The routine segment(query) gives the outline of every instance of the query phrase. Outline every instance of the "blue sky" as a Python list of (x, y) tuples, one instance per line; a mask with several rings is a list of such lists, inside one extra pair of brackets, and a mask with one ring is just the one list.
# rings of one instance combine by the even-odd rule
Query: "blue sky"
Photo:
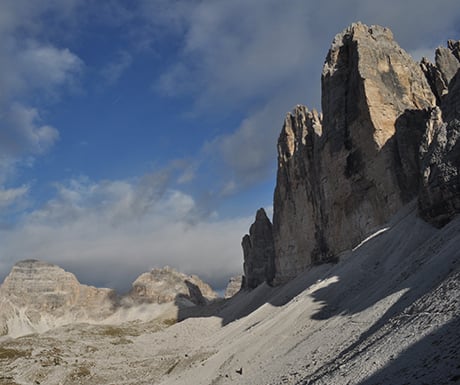
[(271, 208), (276, 169), (276, 142), (285, 114), (298, 104), (320, 109), (320, 75), (326, 52), (335, 34), (354, 21), (390, 26), (401, 46), (416, 57), (433, 56), (434, 49), (449, 38), (460, 39), (460, 10), (455, 0), (427, 1), (355, 1), (196, 0), (110, 0), (102, 1), (80, 0), (1, 0), (0, 5), (0, 279), (1, 281), (16, 261), (28, 258), (45, 259), (72, 271), (85, 283), (126, 289), (138, 273), (167, 264), (189, 273), (197, 273), (218, 288), (224, 287), (229, 276), (242, 272), (241, 240), (259, 207)]

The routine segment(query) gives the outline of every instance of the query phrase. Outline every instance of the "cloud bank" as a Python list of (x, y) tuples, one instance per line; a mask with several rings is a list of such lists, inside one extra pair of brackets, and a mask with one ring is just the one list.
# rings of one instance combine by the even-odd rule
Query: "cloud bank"
[[(180, 191), (168, 188), (165, 175), (154, 173), (135, 181), (107, 181), (93, 182), (86, 179), (69, 181), (55, 186), (57, 195), (42, 207), (25, 215), (15, 229), (0, 230), (0, 242), (2, 246), (0, 254), (0, 276), (4, 277), (15, 261), (31, 258), (53, 262), (74, 272), (84, 282), (126, 290), (137, 275), (154, 267), (172, 266), (184, 272), (197, 273), (220, 290), (231, 275), (241, 272), (242, 256), (240, 245), (241, 236), (249, 226), (251, 218), (220, 219), (216, 217), (201, 218), (197, 213), (197, 205), (192, 197)], [(22, 189), (0, 193), (0, 204), (11, 199), (12, 195), (25, 193)]]

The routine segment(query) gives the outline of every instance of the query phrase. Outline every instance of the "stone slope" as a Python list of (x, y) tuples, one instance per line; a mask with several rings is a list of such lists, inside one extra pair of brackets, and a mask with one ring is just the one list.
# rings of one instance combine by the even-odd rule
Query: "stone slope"
[(278, 169), (274, 200), (273, 228), (275, 272), (273, 282), (277, 284), (285, 283), (313, 265), (337, 260), (340, 254), (356, 245), (377, 228), (385, 223), (402, 207), (418, 196), (420, 211), (423, 218), (436, 226), (444, 225), (460, 211), (458, 121), (460, 117), (459, 42), (449, 41), (448, 48), (439, 48), (436, 52), (436, 65), (425, 60), (419, 65), (394, 40), (390, 30), (379, 26), (367, 26), (357, 22), (336, 36), (327, 55), (322, 74), (322, 114), (299, 105), (287, 115), (278, 142)]

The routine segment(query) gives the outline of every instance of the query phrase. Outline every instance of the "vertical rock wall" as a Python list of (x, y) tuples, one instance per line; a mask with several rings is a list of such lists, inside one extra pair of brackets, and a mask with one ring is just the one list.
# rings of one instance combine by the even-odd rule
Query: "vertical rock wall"
[[(351, 248), (388, 221), (403, 205), (418, 197), (420, 215), (434, 226), (442, 226), (460, 212), (460, 42), (448, 41), (448, 48), (437, 48), (435, 65), (425, 59), (418, 64), (395, 42), (390, 29), (356, 23), (336, 36), (326, 58), (322, 74), (322, 114), (299, 105), (287, 115), (278, 142), (278, 170), (274, 201), (273, 236), (274, 253), (273, 266), (266, 270), (274, 284), (280, 284), (293, 278), (312, 265), (336, 260), (341, 252)], [(255, 277), (247, 287), (252, 287), (263, 281), (263, 258), (255, 257), (254, 244), (267, 236), (254, 232), (243, 239), (246, 277)]]
[(312, 264), (325, 262), (335, 258), (342, 251), (352, 247), (373, 230), (384, 223), (418, 191), (418, 147), (424, 135), (419, 122), (424, 127), (428, 109), (436, 105), (435, 97), (419, 65), (398, 46), (389, 30), (381, 27), (354, 24), (335, 38), (324, 65), (322, 77), (322, 116), (303, 107), (297, 107), (287, 118), (278, 143), (279, 156), (279, 169), (274, 201), (274, 226), (276, 282), (280, 283), (292, 278)]

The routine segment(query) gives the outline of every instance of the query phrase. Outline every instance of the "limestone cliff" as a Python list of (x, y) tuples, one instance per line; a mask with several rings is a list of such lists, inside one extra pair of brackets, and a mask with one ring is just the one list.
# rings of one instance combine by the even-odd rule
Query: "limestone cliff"
[(370, 27), (357, 23), (336, 36), (327, 56), (322, 75), (322, 115), (299, 106), (286, 119), (278, 144), (278, 173), (274, 201), (274, 227), (276, 282), (282, 282), (291, 279), (310, 265), (335, 259), (339, 253), (355, 245), (373, 230), (387, 221), (395, 212), (416, 195), (419, 183), (417, 171), (418, 147), (421, 142), (426, 112), (417, 113), (434, 107), (436, 100), (420, 67), (394, 40), (390, 30), (376, 26)]
[[(327, 55), (322, 73), (322, 114), (299, 105), (287, 115), (278, 142), (278, 169), (274, 200), (273, 234), (274, 248), (274, 283), (278, 284), (288, 281), (312, 265), (336, 260), (343, 251), (350, 249), (385, 223), (408, 202), (418, 197), (421, 216), (435, 226), (442, 226), (460, 211), (459, 165), (460, 153), (459, 135), (460, 65), (460, 42), (448, 41), (448, 47), (436, 50), (436, 64), (431, 64), (425, 59), (418, 64), (395, 42), (390, 29), (356, 23), (336, 36)], [(253, 258), (247, 258), (248, 252), (244, 250), (246, 264), (252, 263)]]
[(10, 333), (14, 330), (24, 329), (30, 331), (46, 329), (55, 324), (55, 320), (60, 319), (62, 323), (69, 323), (77, 320), (81, 322), (101, 320), (113, 313), (115, 304), (115, 294), (113, 290), (93, 287), (80, 284), (74, 275), (55, 265), (35, 260), (25, 260), (16, 264), (0, 287), (0, 335)]

